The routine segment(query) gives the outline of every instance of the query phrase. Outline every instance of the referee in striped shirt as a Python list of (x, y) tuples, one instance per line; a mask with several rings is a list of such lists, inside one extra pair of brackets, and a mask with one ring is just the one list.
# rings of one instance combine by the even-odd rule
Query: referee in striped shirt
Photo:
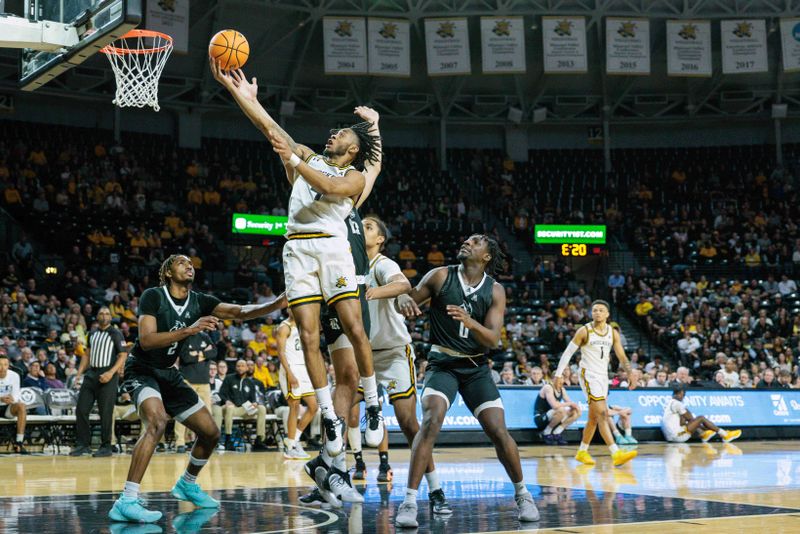
[(91, 431), (89, 416), (95, 402), (97, 399), (101, 422), (101, 447), (92, 456), (99, 457), (112, 455), (111, 440), (114, 418), (114, 408), (117, 396), (119, 373), (124, 366), (127, 355), (127, 351), (122, 333), (111, 325), (111, 314), (108, 307), (101, 307), (96, 317), (100, 327), (89, 334), (87, 354), (82, 357), (76, 378), (76, 382), (83, 376), (78, 398), (76, 412), (76, 448), (70, 453), (71, 457), (91, 453)]

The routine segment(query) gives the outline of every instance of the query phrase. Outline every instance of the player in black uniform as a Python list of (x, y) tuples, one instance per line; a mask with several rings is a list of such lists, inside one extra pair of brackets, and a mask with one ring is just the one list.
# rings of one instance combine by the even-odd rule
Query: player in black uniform
[(191, 290), (190, 286), (194, 279), (195, 271), (190, 259), (183, 255), (172, 255), (163, 262), (159, 272), (160, 286), (145, 290), (141, 295), (138, 312), (138, 338), (125, 365), (123, 388), (131, 395), (146, 426), (135, 447), (123, 493), (115, 502), (108, 515), (113, 521), (154, 522), (161, 518), (161, 512), (144, 509), (138, 497), (140, 484), (156, 446), (163, 435), (168, 420), (172, 417), (181, 422), (197, 435), (185, 473), (172, 489), (172, 493), (176, 498), (189, 501), (202, 508), (216, 508), (220, 503), (204, 493), (196, 483), (196, 478), (218, 444), (220, 432), (208, 410), (174, 365), (187, 339), (198, 332), (216, 330), (220, 319), (250, 320), (270, 313), (287, 305), (283, 296), (269, 304), (243, 306), (221, 302), (216, 297)]
[(520, 521), (538, 521), (539, 513), (532, 497), (525, 485), (517, 445), (506, 428), (502, 400), (490, 372), (485, 355), (487, 349), (497, 346), (504, 320), (506, 298), (503, 287), (490, 276), (502, 262), (502, 253), (497, 242), (486, 235), (473, 235), (462, 244), (457, 257), (461, 264), (437, 268), (427, 273), (410, 294), (397, 296), (396, 308), (408, 318), (420, 315), (419, 305), (430, 300), (431, 347), (422, 395), (423, 423), (413, 442), (405, 500), (398, 510), (395, 522), (398, 527), (417, 527), (417, 491), (445, 415), (458, 392), (495, 446), (497, 455), (515, 486), (515, 499), (518, 506)]
[(567, 443), (562, 432), (581, 416), (581, 407), (570, 399), (565, 388), (557, 390), (550, 384), (545, 383), (537, 394), (534, 409), (535, 414), (534, 419), (538, 429), (542, 432), (542, 437), (545, 444), (550, 445), (566, 445)]

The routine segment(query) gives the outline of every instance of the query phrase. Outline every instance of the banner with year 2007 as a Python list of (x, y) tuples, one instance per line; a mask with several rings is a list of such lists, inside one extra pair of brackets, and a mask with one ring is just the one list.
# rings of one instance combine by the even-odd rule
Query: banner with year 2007
[(584, 17), (554, 17), (544, 16), (542, 20), (544, 66), (544, 73), (587, 73), (587, 59), (586, 26)]
[(702, 77), (710, 77), (712, 73), (712, 58), (711, 25), (709, 20), (668, 20), (667, 25), (667, 71), (669, 76)]
[(481, 17), (480, 22), (482, 45), (482, 72), (488, 74), (502, 74), (525, 73), (526, 69), (525, 38), (524, 33), (524, 17)]
[(368, 18), (369, 73), (373, 75), (386, 76), (401, 76), (406, 77), (410, 76), (410, 26), (409, 21), (396, 19)]
[(435, 18), (433, 19), (425, 19), (425, 32), (428, 75), (433, 76), (471, 74), (471, 64), (467, 18)]
[(324, 63), (325, 74), (366, 74), (368, 70), (367, 65), (366, 32), (366, 24), (364, 18), (356, 17), (323, 17)]
[(609, 17), (606, 21), (606, 72), (611, 75), (650, 75), (650, 28), (648, 19), (634, 18), (619, 18)]
[(720, 25), (721, 31), (722, 67), (724, 74), (768, 72), (767, 37), (765, 20), (755, 20), (723, 20)]
[(789, 18), (787, 19), (781, 19), (780, 24), (782, 44), (783, 67), (785, 72), (796, 72), (800, 71), (800, 18)]

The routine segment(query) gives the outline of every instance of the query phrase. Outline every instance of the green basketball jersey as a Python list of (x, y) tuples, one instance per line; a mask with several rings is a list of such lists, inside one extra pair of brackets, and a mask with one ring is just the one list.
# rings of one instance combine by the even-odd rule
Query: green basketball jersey
[[(169, 295), (166, 285), (147, 289), (142, 293), (139, 303), (138, 315), (150, 315), (156, 317), (158, 333), (173, 331), (188, 327), (195, 323), (199, 318), (209, 315), (220, 302), (216, 297), (195, 291), (189, 291), (187, 298), (181, 302)], [(189, 340), (188, 337), (167, 347), (144, 351), (141, 346), (138, 337), (130, 354), (139, 361), (160, 369), (167, 369), (173, 365)]]
[(485, 274), (481, 282), (475, 287), (466, 286), (462, 281), (459, 275), (459, 265), (452, 265), (447, 267), (447, 277), (439, 292), (431, 298), (429, 315), (431, 326), (431, 343), (443, 346), (452, 350), (472, 355), (485, 353), (486, 348), (476, 341), (473, 333), (460, 322), (449, 316), (447, 312), (447, 305), (455, 305), (464, 308), (473, 319), (483, 324), (487, 313), (493, 303), (493, 289), (494, 279)]
[(348, 240), (350, 245), (355, 267), (356, 274), (359, 279), (359, 286), (364, 284), (364, 278), (369, 272), (369, 261), (366, 250), (366, 246), (362, 221), (357, 209), (353, 208), (350, 212), (346, 220), (345, 220), (348, 232)]

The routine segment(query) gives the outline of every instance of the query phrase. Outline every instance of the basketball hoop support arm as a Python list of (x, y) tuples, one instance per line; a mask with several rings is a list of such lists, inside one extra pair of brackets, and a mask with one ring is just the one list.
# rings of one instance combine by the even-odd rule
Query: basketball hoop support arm
[(71, 47), (79, 42), (79, 35), (78, 30), (74, 25), (50, 21), (33, 22), (21, 17), (9, 16), (1, 16), (0, 21), (0, 47), (7, 48), (27, 48), (50, 52), (57, 52), (62, 49)]

